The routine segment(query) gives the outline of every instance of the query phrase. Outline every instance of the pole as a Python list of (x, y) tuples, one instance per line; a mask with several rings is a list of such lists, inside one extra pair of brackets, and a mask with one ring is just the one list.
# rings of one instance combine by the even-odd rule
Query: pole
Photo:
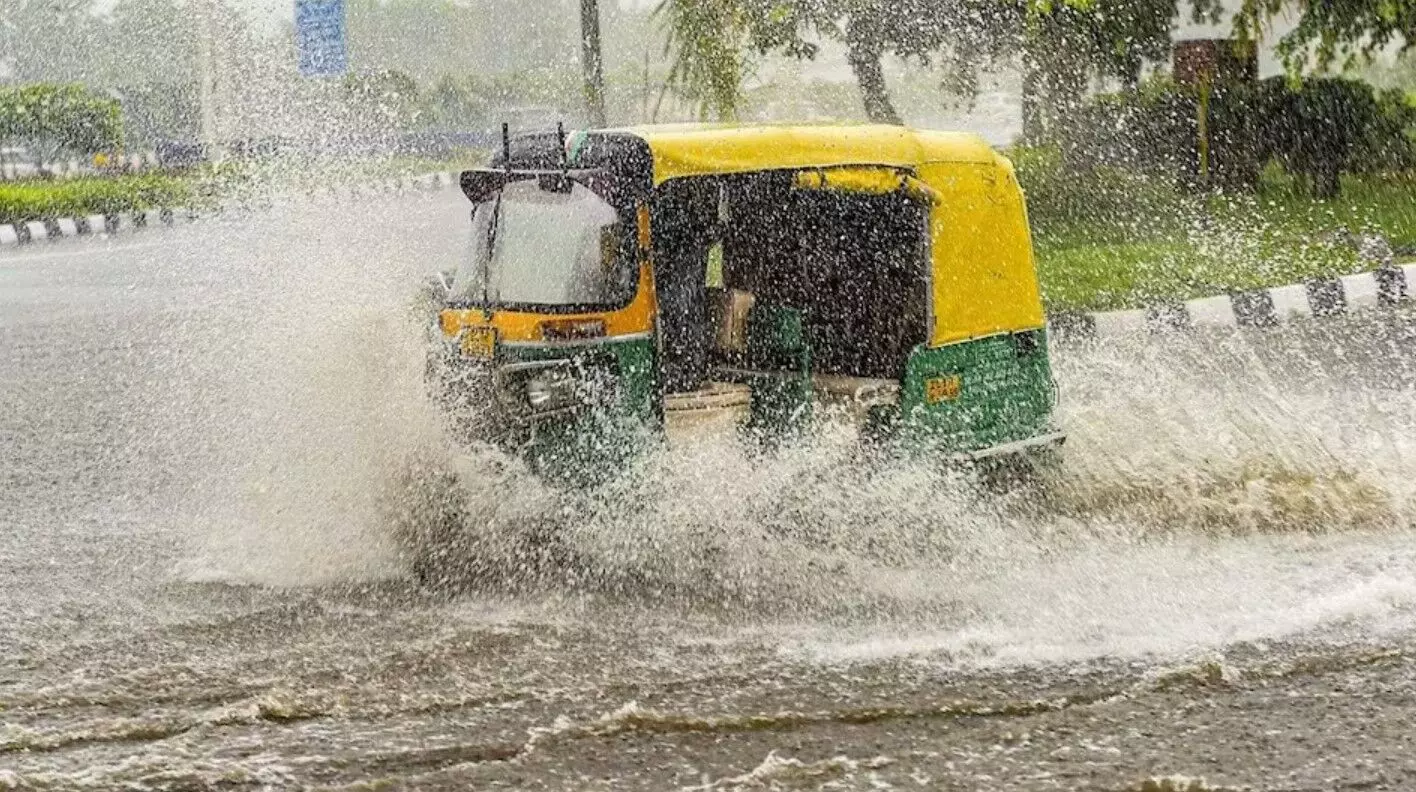
[(216, 66), (215, 62), (212, 5), (211, 0), (201, 0), (193, 5), (197, 19), (200, 120), (200, 130), (201, 142), (208, 157), (214, 162), (221, 159), (216, 102)]
[(606, 124), (603, 69), (600, 30), (600, 23), (597, 0), (581, 0), (580, 5), (582, 40), (582, 65), (588, 124), (593, 128), (603, 128)]

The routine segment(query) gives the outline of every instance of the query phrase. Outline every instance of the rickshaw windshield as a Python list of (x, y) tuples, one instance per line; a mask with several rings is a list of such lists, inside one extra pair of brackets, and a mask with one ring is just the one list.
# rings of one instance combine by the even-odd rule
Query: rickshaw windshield
[(589, 308), (622, 305), (632, 298), (637, 280), (632, 253), (624, 252), (625, 227), (613, 206), (584, 185), (571, 181), (569, 191), (544, 190), (535, 179), (513, 181), (478, 205), (473, 214), (470, 251), (454, 276), (450, 297), (456, 302), (497, 305), (523, 305), (532, 307)]

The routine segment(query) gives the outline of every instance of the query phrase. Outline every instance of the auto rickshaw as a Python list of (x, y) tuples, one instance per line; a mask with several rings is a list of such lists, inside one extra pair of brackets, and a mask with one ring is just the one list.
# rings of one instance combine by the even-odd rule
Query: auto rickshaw
[(854, 422), (866, 442), (952, 461), (973, 461), (1052, 448), (1065, 439), (1053, 422), (1055, 390), (1023, 196), (1010, 163), (974, 135), (883, 126), (689, 126), (503, 136), (503, 150), (488, 168), (462, 172), (461, 187), (472, 204), (469, 251), (455, 272), (441, 273), (428, 369), (432, 390), (465, 440), (492, 443), (550, 477), (616, 470), (657, 439), (729, 427), (765, 443), (781, 443), (827, 415)]

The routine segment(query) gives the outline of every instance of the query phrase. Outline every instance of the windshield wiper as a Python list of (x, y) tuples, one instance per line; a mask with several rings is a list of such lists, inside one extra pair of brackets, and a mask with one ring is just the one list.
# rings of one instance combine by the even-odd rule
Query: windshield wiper
[[(482, 304), (485, 318), (490, 321), (492, 310), (490, 292), (491, 262), (495, 254), (496, 235), (498, 231), (502, 201), (502, 190), (498, 190), (487, 229), (486, 254), (482, 263)], [(503, 163), (509, 184), (512, 173), (509, 127), (509, 123), (503, 122), (502, 129)]]
[(481, 275), (482, 287), (482, 298), (481, 302), (488, 319), (490, 319), (491, 307), (490, 291), (491, 265), (495, 252), (495, 247), (501, 208), (502, 196), (499, 191), (492, 206), (492, 213), (487, 226), (485, 254), (482, 259), (482, 271)]

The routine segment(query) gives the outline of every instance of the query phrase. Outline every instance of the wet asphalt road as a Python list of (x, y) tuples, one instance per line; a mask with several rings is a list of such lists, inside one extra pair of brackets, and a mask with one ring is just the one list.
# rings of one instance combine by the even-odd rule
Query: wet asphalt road
[[(389, 492), (392, 471), (438, 442), (417, 387), (417, 340), (405, 313), (409, 282), (458, 249), (463, 208), (449, 195), (292, 207), (269, 215), (0, 255), (0, 788), (197, 789), (371, 788), (646, 789), (1408, 789), (1416, 782), (1410, 725), (1416, 722), (1416, 554), (1411, 517), (1416, 478), (1416, 362), (1409, 314), (1382, 314), (1274, 332), (1126, 343), (1058, 354), (1069, 441), (1067, 472), (1045, 504), (970, 492), (968, 484), (913, 465), (855, 474), (832, 443), (763, 461), (711, 443), (654, 463), (643, 489), (568, 532), (588, 563), (630, 571), (614, 586), (551, 580), (525, 591), (474, 590), (448, 599), (411, 586), (387, 526), (405, 504)], [(549, 496), (500, 467), (473, 466), (461, 474), (474, 503), (468, 526), (491, 531), (545, 507)]]

